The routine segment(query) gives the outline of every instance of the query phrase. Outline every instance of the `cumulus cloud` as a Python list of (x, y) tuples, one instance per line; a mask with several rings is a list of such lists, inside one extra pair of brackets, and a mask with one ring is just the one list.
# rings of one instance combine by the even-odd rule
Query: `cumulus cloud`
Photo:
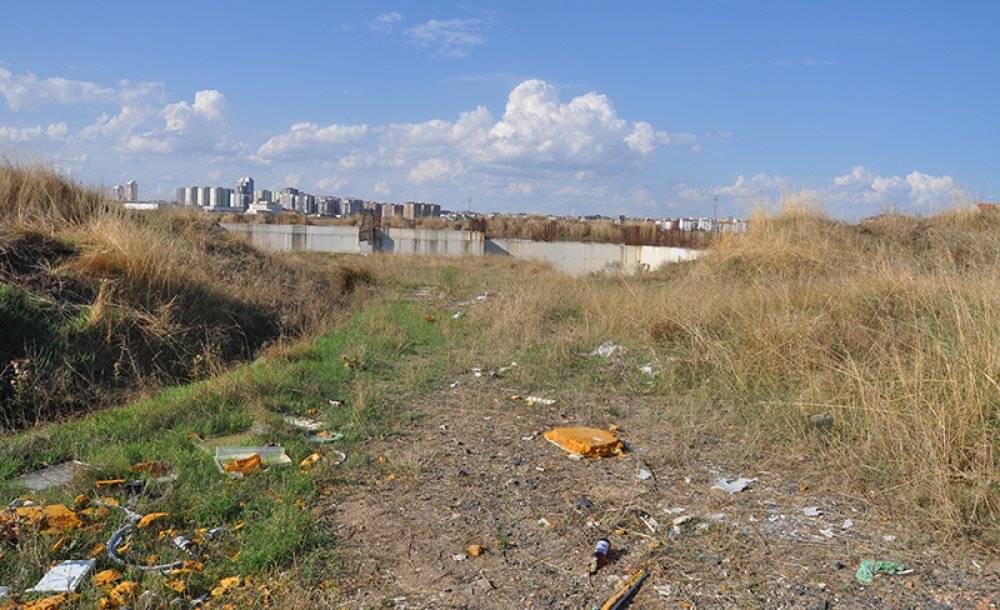
[[(225, 130), (228, 120), (228, 106), (223, 94), (216, 90), (203, 90), (197, 92), (192, 103), (182, 101), (166, 105), (157, 115), (163, 124), (146, 131), (135, 133), (140, 124), (131, 124), (119, 141), (119, 151), (129, 153), (153, 153), (162, 154), (182, 152), (206, 152), (225, 148)], [(108, 119), (104, 124), (105, 128), (112, 120)], [(121, 128), (127, 126), (123, 119)], [(101, 124), (100, 120), (96, 127), (100, 130)], [(141, 112), (134, 117), (138, 121)]]
[(17, 127), (0, 125), (0, 141), (19, 144), (28, 143), (36, 143), (44, 141), (60, 141), (65, 139), (68, 133), (68, 125), (64, 122), (50, 124), (46, 127), (39, 125), (28, 127)]
[(389, 180), (382, 180), (375, 183), (372, 188), (374, 193), (378, 195), (385, 196), (391, 195), (392, 191), (391, 185)]
[(914, 171), (904, 176), (882, 176), (861, 165), (856, 165), (847, 173), (833, 178), (820, 188), (797, 188), (790, 178), (759, 173), (748, 178), (740, 174), (733, 184), (706, 189), (697, 189), (684, 184), (677, 188), (676, 195), (681, 199), (694, 202), (705, 201), (713, 195), (744, 206), (771, 201), (790, 195), (823, 203), (837, 216), (863, 216), (878, 213), (890, 208), (896, 208), (908, 213), (921, 213), (963, 202), (968, 196), (965, 190), (949, 175), (936, 176)]
[(288, 133), (272, 137), (258, 148), (257, 157), (264, 159), (270, 159), (276, 157), (310, 156), (327, 154), (340, 146), (358, 141), (368, 133), (368, 127), (364, 125), (343, 125), (333, 124), (323, 127), (313, 123), (295, 123)]
[(120, 81), (116, 87), (108, 87), (85, 81), (73, 80), (60, 77), (40, 78), (31, 73), (16, 74), (4, 68), (0, 68), (0, 92), (10, 110), (16, 111), (34, 108), (43, 104), (52, 103), (65, 106), (74, 104), (118, 102), (126, 103), (143, 98), (155, 98), (162, 95), (163, 89), (162, 83), (141, 83), (133, 84), (128, 81)]
[(419, 161), (416, 165), (409, 173), (408, 178), (411, 183), (419, 185), (429, 182), (438, 182), (450, 178), (454, 178), (460, 176), (464, 173), (464, 169), (460, 161), (454, 163), (445, 158), (433, 158)]
[(469, 56), (471, 49), (484, 43), (485, 39), (481, 33), (484, 28), (484, 23), (481, 19), (469, 18), (467, 19), (431, 20), (408, 28), (406, 32), (409, 42), (416, 46), (430, 50), (433, 55), (459, 58)]

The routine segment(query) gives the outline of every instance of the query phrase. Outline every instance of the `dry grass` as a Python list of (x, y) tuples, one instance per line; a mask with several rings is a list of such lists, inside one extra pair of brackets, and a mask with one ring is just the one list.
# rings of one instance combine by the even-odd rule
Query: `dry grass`
[(28, 357), (33, 363), (31, 392), (15, 398), (8, 387), (0, 391), (5, 427), (56, 417), (121, 398), (121, 392), (135, 386), (151, 388), (163, 382), (197, 378), (253, 356), (259, 349), (281, 339), (316, 332), (338, 315), (339, 303), (363, 271), (292, 257), (278, 257), (261, 252), (203, 216), (191, 212), (131, 213), (105, 200), (98, 192), (75, 184), (40, 166), (19, 167), (7, 162), (0, 167), (0, 281), (20, 309), (18, 317), (35, 317), (45, 322), (18, 342), (0, 341), (0, 381), (14, 374), (9, 362)]

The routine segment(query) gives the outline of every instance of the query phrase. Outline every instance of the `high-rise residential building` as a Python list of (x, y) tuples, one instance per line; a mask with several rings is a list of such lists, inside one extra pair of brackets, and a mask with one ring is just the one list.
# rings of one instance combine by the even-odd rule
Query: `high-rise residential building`
[(208, 205), (212, 207), (229, 207), (230, 203), (230, 195), (231, 189), (223, 187), (211, 187), (209, 194), (209, 201)]
[(176, 191), (175, 198), (176, 203), (180, 204), (184, 204), (185, 200), (185, 187), (177, 187)]
[(117, 185), (112, 188), (113, 199), (117, 202), (121, 202), (125, 201), (125, 188), (121, 185)]
[(136, 181), (130, 179), (125, 186), (125, 200), (129, 202), (133, 202), (138, 201), (138, 189)]
[(234, 193), (235, 195), (235, 207), (246, 209), (250, 204), (254, 203), (254, 182), (252, 177), (240, 177), (235, 183)]
[(273, 202), (273, 193), (269, 190), (263, 189), (261, 190), (255, 190), (254, 195), (255, 201)]
[(202, 186), (200, 187), (196, 187), (197, 190), (196, 195), (196, 205), (204, 207), (209, 205), (210, 191), (210, 187), (206, 186)]
[(183, 201), (184, 205), (192, 205), (192, 206), (197, 204), (197, 196), (198, 186), (188, 186), (184, 188), (184, 197)]

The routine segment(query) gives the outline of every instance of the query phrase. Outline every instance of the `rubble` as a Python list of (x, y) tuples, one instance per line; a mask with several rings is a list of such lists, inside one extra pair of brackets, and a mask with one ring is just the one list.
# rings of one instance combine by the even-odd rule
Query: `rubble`
[(712, 486), (712, 489), (718, 489), (726, 492), (730, 494), (738, 493), (745, 490), (758, 480), (757, 478), (748, 478), (740, 477), (734, 480), (723, 478), (719, 478), (716, 483)]
[(47, 572), (35, 586), (26, 591), (32, 592), (75, 592), (89, 573), (93, 570), (97, 560), (91, 559), (86, 560), (69, 560), (58, 563)]

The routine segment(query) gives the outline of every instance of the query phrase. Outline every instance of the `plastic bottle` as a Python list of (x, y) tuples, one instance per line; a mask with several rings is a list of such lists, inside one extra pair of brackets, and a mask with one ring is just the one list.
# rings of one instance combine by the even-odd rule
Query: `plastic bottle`
[(601, 567), (607, 563), (610, 550), (610, 541), (606, 539), (601, 539), (596, 542), (590, 565), (590, 573), (591, 575), (595, 574)]

